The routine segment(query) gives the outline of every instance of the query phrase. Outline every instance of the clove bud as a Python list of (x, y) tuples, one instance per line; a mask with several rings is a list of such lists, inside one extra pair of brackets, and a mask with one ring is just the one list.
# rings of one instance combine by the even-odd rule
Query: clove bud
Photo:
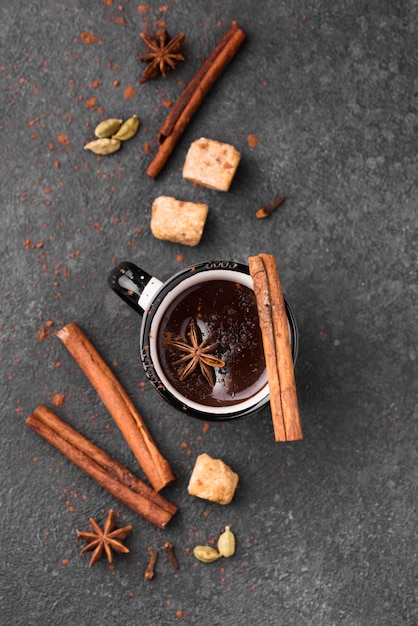
[(268, 205), (264, 207), (260, 207), (256, 212), (256, 217), (260, 219), (266, 218), (272, 213), (283, 203), (285, 199), (285, 195), (280, 195), (278, 198)]
[(154, 578), (155, 572), (155, 570), (154, 572), (156, 562), (158, 555), (158, 551), (156, 550), (151, 552), (149, 562), (144, 574), (145, 579), (147, 580), (151, 580)]
[(163, 546), (163, 550), (166, 552), (168, 557), (171, 564), (174, 569), (178, 569), (179, 567), (177, 559), (174, 552), (174, 546), (171, 542), (167, 541), (166, 541)]

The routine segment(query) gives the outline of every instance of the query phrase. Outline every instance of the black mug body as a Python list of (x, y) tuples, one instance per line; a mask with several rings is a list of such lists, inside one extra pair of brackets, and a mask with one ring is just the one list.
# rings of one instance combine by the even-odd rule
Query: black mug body
[[(130, 262), (124, 262), (115, 267), (109, 276), (108, 282), (113, 291), (118, 295), (142, 317), (140, 332), (140, 357), (146, 376), (158, 393), (171, 405), (182, 412), (201, 419), (213, 421), (231, 419), (251, 414), (265, 407), (269, 402), (268, 382), (251, 398), (233, 405), (208, 406), (190, 399), (175, 387), (163, 370), (158, 354), (158, 340), (159, 330), (169, 305), (193, 286), (202, 285), (206, 281), (231, 281), (252, 288), (252, 280), (247, 265), (231, 261), (212, 261), (199, 263), (185, 268), (175, 274), (164, 283)], [(299, 338), (295, 317), (285, 298), (286, 309), (288, 320), (289, 335), (294, 365), (298, 354)]]

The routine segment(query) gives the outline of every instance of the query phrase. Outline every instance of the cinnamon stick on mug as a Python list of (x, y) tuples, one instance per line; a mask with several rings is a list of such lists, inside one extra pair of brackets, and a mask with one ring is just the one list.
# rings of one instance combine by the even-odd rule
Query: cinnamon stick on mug
[(146, 172), (150, 177), (155, 179), (163, 168), (194, 115), (202, 104), (206, 95), (234, 57), (246, 39), (244, 32), (234, 20), (229, 29), (191, 80), (175, 103), (163, 124), (158, 134), (159, 148), (155, 156), (147, 168)]
[(275, 257), (268, 254), (260, 254), (248, 258), (250, 273), (253, 280), (254, 291), (256, 298), (263, 341), (270, 395), (270, 401), (275, 441), (289, 441), (303, 439), (297, 396), (293, 361), (286, 308)]
[(159, 491), (171, 483), (176, 479), (167, 461), (159, 451), (151, 435), (142, 418), (125, 390), (84, 333), (74, 321), (55, 333), (85, 374), (113, 418), (147, 477), (156, 491)]

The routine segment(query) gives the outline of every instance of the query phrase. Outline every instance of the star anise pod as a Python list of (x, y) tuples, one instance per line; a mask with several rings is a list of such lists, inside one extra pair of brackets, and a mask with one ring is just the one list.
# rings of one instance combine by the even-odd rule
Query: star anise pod
[(225, 362), (211, 354), (218, 346), (219, 342), (208, 344), (210, 337), (208, 337), (202, 341), (200, 332), (194, 319), (191, 319), (189, 326), (190, 330), (187, 335), (191, 343), (189, 343), (178, 340), (171, 340), (167, 343), (185, 354), (181, 358), (174, 362), (174, 365), (182, 365), (178, 371), (180, 382), (186, 379), (199, 366), (202, 373), (211, 388), (215, 385), (214, 367), (224, 367)]
[(140, 36), (145, 43), (148, 49), (147, 53), (139, 57), (140, 61), (149, 63), (140, 80), (140, 84), (145, 82), (161, 74), (164, 78), (168, 71), (175, 68), (178, 62), (184, 60), (184, 56), (181, 53), (185, 34), (181, 33), (172, 39), (166, 29), (161, 29), (156, 32), (157, 37), (151, 36), (141, 33)]
[(89, 543), (80, 551), (82, 553), (94, 550), (88, 566), (91, 567), (101, 559), (106, 552), (109, 564), (113, 562), (113, 555), (112, 550), (119, 553), (128, 553), (129, 549), (122, 543), (134, 528), (130, 525), (122, 528), (116, 529), (113, 509), (110, 509), (102, 531), (100, 527), (94, 519), (90, 518), (89, 520), (94, 532), (84, 532), (78, 531), (77, 536)]

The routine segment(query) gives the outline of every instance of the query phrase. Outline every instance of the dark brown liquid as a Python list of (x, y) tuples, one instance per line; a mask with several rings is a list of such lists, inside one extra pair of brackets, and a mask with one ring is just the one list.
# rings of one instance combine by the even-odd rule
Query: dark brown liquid
[[(171, 384), (185, 397), (198, 403), (210, 406), (224, 406), (233, 405), (251, 398), (255, 394), (267, 383), (264, 355), (254, 292), (244, 285), (226, 280), (213, 280), (192, 286), (175, 299), (168, 308), (161, 322), (158, 341), (158, 354), (161, 366)], [(168, 343), (174, 338), (189, 343), (188, 333), (191, 319), (196, 321), (202, 341), (209, 336), (208, 345), (218, 342), (218, 346), (210, 353), (226, 362), (223, 367), (215, 369), (216, 383), (212, 389), (202, 374), (199, 365), (184, 381), (179, 382), (179, 372), (182, 366), (174, 363), (185, 354)]]

